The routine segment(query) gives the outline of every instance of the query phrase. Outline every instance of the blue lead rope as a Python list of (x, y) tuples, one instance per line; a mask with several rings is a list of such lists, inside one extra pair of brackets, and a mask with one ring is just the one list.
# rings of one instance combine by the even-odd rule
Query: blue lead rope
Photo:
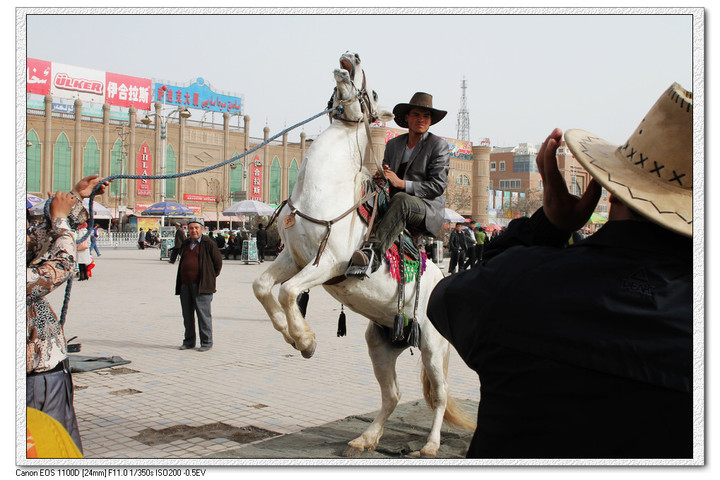
[[(89, 200), (88, 208), (89, 214), (87, 232), (80, 238), (76, 239), (76, 244), (79, 244), (86, 240), (90, 234), (94, 225), (94, 217), (93, 208), (94, 198), (104, 182), (119, 179), (145, 179), (147, 180), (179, 178), (206, 172), (236, 161), (256, 151), (286, 133), (323, 115), (332, 113), (334, 111), (343, 112), (343, 107), (340, 105), (327, 109), (282, 131), (255, 147), (241, 154), (235, 156), (227, 160), (211, 166), (192, 171), (172, 174), (154, 175), (140, 175), (124, 174), (112, 175), (100, 180), (91, 193)], [(64, 325), (68, 307), (72, 285), (72, 276), (68, 279), (60, 319), (60, 325)], [(44, 208), (44, 215), (47, 221), (50, 221), (49, 207), (53, 197), (50, 197), (46, 202)]]

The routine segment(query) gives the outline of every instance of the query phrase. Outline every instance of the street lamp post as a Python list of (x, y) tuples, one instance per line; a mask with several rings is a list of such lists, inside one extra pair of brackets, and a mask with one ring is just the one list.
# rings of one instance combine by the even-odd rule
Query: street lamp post
[[(165, 98), (163, 98), (163, 105), (160, 113), (157, 112), (150, 114), (156, 117), (160, 122), (161, 131), (160, 132), (162, 142), (161, 163), (160, 174), (164, 176), (166, 172), (167, 150), (167, 121), (173, 114), (178, 113), (179, 118), (189, 118), (191, 115), (190, 111), (185, 107), (179, 107), (165, 114)], [(164, 178), (160, 183), (160, 192), (161, 202), (164, 202), (166, 198), (166, 181)], [(142, 124), (148, 125), (153, 122), (147, 114), (141, 121)], [(163, 227), (164, 225), (164, 216), (161, 220)]]
[[(190, 111), (184, 107), (179, 107), (167, 113), (164, 113), (165, 107), (164, 98), (161, 113), (152, 113), (151, 115), (155, 116), (160, 120), (162, 146), (161, 159), (161, 175), (165, 175), (167, 155), (167, 121), (173, 114), (178, 113), (180, 118), (189, 118), (191, 115)], [(166, 185), (165, 180), (162, 180), (160, 192), (161, 198), (161, 202), (165, 202), (166, 192)], [(148, 126), (152, 121), (147, 114), (140, 122)]]

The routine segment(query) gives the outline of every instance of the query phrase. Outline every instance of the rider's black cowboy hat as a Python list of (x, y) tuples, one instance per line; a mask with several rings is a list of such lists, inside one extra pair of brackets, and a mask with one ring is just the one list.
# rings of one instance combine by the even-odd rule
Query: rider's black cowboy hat
[(408, 127), (405, 117), (412, 108), (421, 108), (429, 110), (431, 113), (431, 125), (434, 125), (443, 119), (447, 113), (447, 111), (440, 110), (433, 108), (432, 99), (432, 95), (422, 92), (416, 92), (412, 97), (409, 103), (401, 103), (396, 105), (393, 110), (394, 118), (395, 122), (400, 126), (404, 128)]

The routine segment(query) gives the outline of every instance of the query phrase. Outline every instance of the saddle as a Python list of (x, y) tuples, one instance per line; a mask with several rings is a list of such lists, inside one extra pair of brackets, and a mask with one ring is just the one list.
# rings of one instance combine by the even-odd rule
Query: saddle
[[(383, 256), (389, 267), (391, 276), (400, 282), (402, 279), (406, 283), (414, 280), (417, 275), (424, 273), (427, 256), (424, 251), (426, 232), (405, 229), (400, 236)], [(359, 206), (357, 210), (360, 217), (367, 224), (370, 229), (366, 237), (366, 242), (375, 230), (377, 225), (388, 209), (390, 198), (389, 182), (383, 178), (375, 178), (366, 185), (363, 194), (371, 189), (375, 189), (377, 196)], [(368, 260), (366, 265), (349, 265), (346, 276), (356, 277), (367, 276), (368, 266), (373, 262), (374, 253), (371, 249), (367, 249)], [(401, 257), (404, 261), (405, 276), (400, 270), (400, 263)]]

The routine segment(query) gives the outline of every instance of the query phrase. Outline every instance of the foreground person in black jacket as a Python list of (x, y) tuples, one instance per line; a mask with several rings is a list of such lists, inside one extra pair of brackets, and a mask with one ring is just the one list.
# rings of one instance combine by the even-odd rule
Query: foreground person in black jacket
[[(536, 157), (544, 187), (543, 207), (530, 218), (516, 219), (495, 242), (477, 267), (441, 280), (431, 296), (427, 312), (434, 326), (450, 341), (467, 364), (478, 373), (481, 385), (477, 427), (467, 457), (479, 458), (693, 458), (692, 131), (692, 94), (675, 84), (666, 91), (624, 146), (614, 146), (585, 131), (571, 130), (564, 137), (575, 156), (594, 177), (581, 199), (570, 195), (558, 169), (555, 154), (563, 134), (555, 128)], [(585, 225), (601, 196), (601, 185), (611, 193), (609, 222), (597, 233), (567, 248), (563, 247), (571, 233)]]

